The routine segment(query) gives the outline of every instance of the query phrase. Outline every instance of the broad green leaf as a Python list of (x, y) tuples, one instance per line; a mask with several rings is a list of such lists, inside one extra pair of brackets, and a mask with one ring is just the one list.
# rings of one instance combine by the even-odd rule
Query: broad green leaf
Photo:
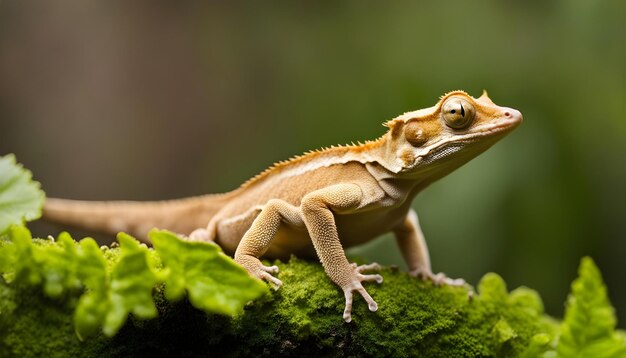
[(193, 242), (182, 240), (173, 233), (166, 231), (152, 230), (149, 235), (155, 249), (160, 256), (167, 273), (165, 293), (168, 300), (176, 300), (182, 297), (185, 290), (189, 293), (189, 300), (194, 307), (210, 312), (232, 315), (242, 311), (244, 304), (260, 296), (267, 291), (267, 286), (262, 282), (249, 276), (246, 270), (222, 253), (220, 248), (213, 243)]
[(607, 291), (600, 273), (591, 258), (584, 257), (579, 268), (579, 276), (572, 284), (571, 291), (567, 302), (565, 316), (561, 326), (561, 333), (557, 347), (557, 352), (560, 357), (626, 357), (626, 345), (621, 337), (615, 331), (616, 320), (613, 308), (608, 300)]
[(6, 232), (11, 225), (20, 225), (27, 221), (35, 220), (40, 217), (45, 196), (44, 192), (40, 189), (40, 184), (32, 179), (32, 173), (16, 163), (15, 155), (10, 154), (0, 158), (0, 233)]

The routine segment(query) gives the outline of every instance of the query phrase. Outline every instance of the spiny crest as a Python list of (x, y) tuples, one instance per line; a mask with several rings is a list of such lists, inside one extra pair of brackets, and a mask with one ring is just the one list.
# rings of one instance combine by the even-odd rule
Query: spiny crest
[(392, 138), (396, 138), (400, 133), (401, 131), (402, 125), (400, 125), (404, 123), (404, 120), (398, 117), (383, 123), (383, 126), (389, 128), (391, 135)]
[(440, 101), (448, 97), (453, 95), (457, 95), (461, 94), (467, 96), (469, 96), (469, 94), (462, 90), (455, 90), (446, 93), (440, 97)]
[(379, 145), (382, 139), (382, 137), (375, 140), (367, 140), (363, 143), (359, 142), (355, 146), (354, 142), (350, 145), (333, 145), (319, 149), (310, 150), (300, 155), (294, 156), (286, 160), (283, 160), (276, 162), (266, 169), (242, 184), (240, 188), (246, 188), (272, 174), (279, 172), (289, 166), (303, 162), (312, 160), (323, 155), (332, 154), (336, 156), (351, 151), (357, 153), (359, 153)]
[(416, 112), (420, 112), (418, 111), (410, 111), (396, 117), (384, 123), (383, 124), (383, 125), (391, 130), (392, 136), (395, 136), (396, 132), (401, 129), (401, 124), (406, 123), (407, 120), (415, 117)]
[(391, 131), (392, 138), (396, 136), (401, 129), (403, 124), (407, 123), (410, 120), (422, 118), (427, 118), (439, 107), (436, 106), (413, 111), (407, 112), (390, 120), (383, 124), (383, 126), (388, 127)]
[[(476, 100), (475, 98), (474, 98), (464, 91), (460, 90), (455, 90), (457, 91), (452, 91), (445, 94), (440, 98), (440, 100), (439, 104), (441, 105), (444, 99), (445, 99), (453, 95), (464, 95)], [(481, 95), (478, 99), (479, 100), (485, 101), (490, 104), (495, 105), (491, 99), (489, 97), (488, 93), (486, 89), (483, 89), (483, 91)]]

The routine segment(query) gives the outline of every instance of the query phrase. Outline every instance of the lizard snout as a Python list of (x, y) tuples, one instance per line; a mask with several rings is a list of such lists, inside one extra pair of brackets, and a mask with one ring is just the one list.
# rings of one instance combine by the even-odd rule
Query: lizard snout
[(517, 123), (518, 124), (522, 122), (523, 120), (523, 116), (521, 112), (515, 109), (511, 108), (503, 108), (503, 113), (504, 117), (509, 119), (513, 122)]

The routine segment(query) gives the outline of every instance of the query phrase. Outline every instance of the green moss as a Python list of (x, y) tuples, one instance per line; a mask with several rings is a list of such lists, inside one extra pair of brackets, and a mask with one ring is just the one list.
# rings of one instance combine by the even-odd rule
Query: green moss
[(75, 302), (71, 300), (55, 300), (44, 298), (41, 288), (20, 287), (8, 286), (4, 281), (0, 279), (0, 334), (1, 338), (0, 345), (0, 357), (29, 357), (80, 356), (78, 342), (74, 333), (72, 318), (73, 308)]
[[(202, 355), (221, 355), (236, 356), (281, 354), (285, 355), (360, 356), (519, 356), (531, 343), (541, 349), (542, 337), (553, 337), (554, 324), (544, 319), (541, 301), (534, 291), (522, 287), (508, 294), (503, 280), (495, 274), (487, 274), (478, 286), (478, 294), (470, 299), (465, 288), (437, 287), (390, 268), (382, 270), (385, 281), (382, 285), (368, 284), (366, 288), (379, 304), (378, 312), (370, 312), (361, 297), (355, 300), (353, 322), (349, 324), (342, 321), (344, 301), (343, 294), (327, 277), (319, 264), (292, 258), (289, 263), (276, 262), (281, 270), (279, 276), (284, 283), (282, 287), (247, 305), (243, 314), (230, 318), (218, 315), (208, 315), (195, 309), (185, 300), (175, 303), (167, 303), (160, 285), (154, 295), (159, 314), (158, 318), (149, 320), (130, 319), (113, 339), (98, 334), (82, 342), (76, 336), (72, 322), (72, 310), (76, 303), (69, 294), (57, 300), (46, 299), (40, 289), (17, 287), (0, 282), (0, 356), (127, 356), (156, 354), (184, 357)], [(108, 250), (107, 260), (116, 260), (120, 250)]]

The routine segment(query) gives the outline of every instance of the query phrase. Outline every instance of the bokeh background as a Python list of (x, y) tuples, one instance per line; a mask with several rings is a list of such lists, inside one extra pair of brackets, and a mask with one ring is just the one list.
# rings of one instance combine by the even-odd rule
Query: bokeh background
[[(524, 284), (541, 292), (548, 313), (559, 317), (581, 256), (591, 255), (601, 268), (623, 328), (626, 321), (626, 65), (626, 2), (616, 0), (380, 2), (357, 1), (255, 2), (137, 1), (65, 1), (61, 2), (2, 0), (0, 4), (0, 154), (13, 153), (32, 171), (49, 196), (85, 199), (163, 199), (230, 190), (272, 163), (313, 148), (379, 137), (384, 130), (381, 123), (404, 112), (433, 105), (448, 90), (463, 89), (478, 97), (485, 88), (496, 103), (523, 111), (525, 123), (491, 150), (426, 190), (415, 202), (429, 244), (434, 269), (476, 284), (481, 275), (492, 270), (502, 275), (511, 289)], [(384, 237), (350, 253), (370, 260), (403, 265), (392, 237)], [(44, 235), (60, 229), (35, 224), (36, 233)]]

